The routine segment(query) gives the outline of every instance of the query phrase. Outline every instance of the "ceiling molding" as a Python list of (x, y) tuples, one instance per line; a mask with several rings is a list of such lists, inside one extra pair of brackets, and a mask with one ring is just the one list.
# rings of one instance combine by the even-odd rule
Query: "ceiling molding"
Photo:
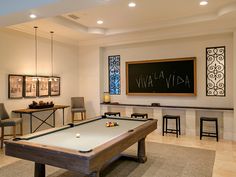
[[(61, 36), (62, 35), (56, 34), (56, 38), (54, 34), (54, 41), (58, 41), (58, 42), (67, 44), (72, 45), (78, 45), (78, 41), (77, 39), (73, 39)], [(19, 26), (15, 27), (2, 28), (5, 29), (12, 30), (18, 32), (25, 33), (25, 34), (33, 36), (33, 28), (28, 28), (27, 30), (24, 28), (22, 28)], [(48, 39), (50, 40), (50, 36), (51, 37), (49, 33), (41, 32), (43, 31), (38, 30), (38, 37), (39, 37), (43, 38)]]
[(73, 20), (66, 18), (62, 16), (58, 17), (54, 17), (56, 18), (52, 21), (59, 23), (64, 26), (82, 32), (94, 34), (99, 34), (107, 36), (112, 35), (117, 35), (127, 33), (143, 31), (152, 30), (156, 29), (156, 30), (169, 27), (173, 27), (181, 25), (191, 24), (195, 23), (211, 21), (216, 20), (221, 17), (227, 15), (231, 13), (236, 12), (236, 2), (233, 3), (229, 4), (228, 4), (214, 12), (210, 13), (193, 16), (190, 17), (180, 18), (169, 20), (165, 20), (154, 23), (156, 22), (154, 22), (140, 26), (135, 26), (127, 28), (123, 28), (119, 29), (118, 28), (114, 29), (96, 28), (89, 27), (82, 25), (78, 22), (76, 22)]
[(223, 7), (219, 10), (218, 10), (217, 14), (219, 17), (225, 15), (236, 11), (236, 2), (234, 3), (232, 3), (227, 5)]
[(157, 29), (182, 25), (200, 22), (210, 21), (215, 20), (221, 17), (222, 16), (228, 15), (231, 13), (236, 12), (236, 2), (227, 5), (212, 13), (202, 14), (204, 15), (198, 15), (190, 17), (181, 18), (170, 20), (166, 20), (156, 23), (152, 23), (146, 24), (141, 27), (134, 26), (133, 28), (121, 29), (114, 29), (116, 30), (110, 29), (111, 30), (107, 29), (106, 31), (106, 35), (112, 35), (124, 33), (134, 32), (146, 30)]
[(231, 21), (226, 22), (220, 29), (218, 23), (219, 22), (214, 21), (210, 23), (193, 24), (189, 24), (178, 26), (171, 28), (164, 28), (156, 30), (143, 31), (137, 32), (114, 35), (103, 37), (95, 39), (81, 41), (79, 42), (79, 46), (97, 45), (97, 46), (104, 47), (120, 45), (137, 43), (141, 43), (151, 41), (156, 41), (174, 39), (190, 37), (219, 34), (228, 33), (232, 33), (235, 29), (234, 23), (233, 26)]
[(106, 29), (102, 28), (100, 28), (88, 27), (81, 24), (77, 23), (62, 16), (59, 16), (55, 17), (48, 19), (53, 22), (61, 25), (67, 28), (69, 28), (79, 32), (81, 32), (93, 34), (100, 34), (105, 35), (106, 33)]
[(49, 19), (50, 21), (66, 27), (76, 31), (83, 32), (87, 33), (88, 31), (88, 27), (85, 26), (80, 24), (67, 19), (66, 18), (61, 16), (56, 16), (58, 17), (54, 17)]
[[(97, 44), (103, 46), (120, 44), (125, 43), (133, 43), (151, 40), (163, 40), (173, 38), (185, 37), (203, 35), (225, 33), (231, 32), (236, 29), (236, 24), (232, 22), (236, 20), (236, 0), (217, 0), (205, 7), (201, 7), (192, 0), (180, 0), (180, 3), (173, 3), (177, 6), (168, 7), (170, 6), (165, 0), (152, 0), (153, 5), (146, 1), (138, 0), (143, 6), (138, 6), (136, 10), (127, 8), (127, 0), (88, 0), (84, 1), (64, 0), (54, 0), (56, 2), (49, 4), (53, 0), (49, 0), (47, 4), (39, 6), (33, 9), (45, 16), (40, 16), (38, 20), (28, 22), (12, 26), (10, 28), (33, 35), (33, 26), (37, 25), (41, 29), (39, 33), (40, 37), (49, 38), (48, 31), (51, 30), (55, 31), (58, 37), (57, 41), (74, 44), (79, 42), (80, 45), (90, 45)], [(8, 15), (7, 18), (0, 16), (0, 25), (7, 24), (18, 21), (28, 21), (25, 19), (21, 19), (21, 15), (27, 16), (28, 12), (32, 10), (31, 8), (22, 12)], [(98, 18), (104, 19), (104, 25), (95, 24)], [(78, 19), (69, 18), (68, 14), (74, 14), (78, 16)], [(149, 10), (154, 8), (161, 3), (157, 12)], [(164, 9), (169, 7), (168, 12)], [(44, 19), (40, 18), (49, 17)], [(46, 2), (47, 0), (41, 0)]]
[(111, 3), (115, 1), (120, 1), (118, 0), (88, 0), (84, 1), (72, 0), (38, 0), (38, 3), (32, 3), (31, 6), (27, 5), (30, 1), (24, 2), (23, 3), (25, 4), (18, 5), (26, 8), (21, 8), (16, 9), (16, 7), (19, 2), (16, 0), (8, 0), (7, 3), (1, 3), (0, 9), (8, 8), (8, 11), (7, 11), (1, 15), (0, 16), (0, 27), (4, 27), (32, 21), (33, 20), (28, 17), (30, 13), (34, 12), (38, 17), (37, 19), (47, 18), (57, 16), (71, 12), (94, 7), (102, 5)]

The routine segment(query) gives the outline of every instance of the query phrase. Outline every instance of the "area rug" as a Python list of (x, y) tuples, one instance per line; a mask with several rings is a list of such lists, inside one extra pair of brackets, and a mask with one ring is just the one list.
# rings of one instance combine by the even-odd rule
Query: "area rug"
[[(172, 145), (163, 144), (157, 143), (147, 142), (146, 146), (148, 159), (146, 163), (142, 164), (126, 159), (120, 159), (112, 163), (104, 169), (101, 173), (101, 177), (212, 177), (212, 174), (215, 157), (215, 151)], [(34, 163), (29, 161), (24, 160), (20, 160), (5, 167), (0, 168), (0, 177), (33, 177), (34, 171)], [(84, 175), (61, 169), (49, 166), (47, 166), (47, 177), (84, 177)], [(134, 146), (125, 152), (132, 155), (136, 152)]]

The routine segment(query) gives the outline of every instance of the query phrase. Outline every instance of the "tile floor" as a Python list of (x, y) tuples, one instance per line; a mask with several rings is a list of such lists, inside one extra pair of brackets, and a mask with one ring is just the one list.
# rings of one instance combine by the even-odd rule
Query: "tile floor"
[[(211, 138), (203, 137), (203, 140), (199, 140), (199, 137), (188, 137), (184, 135), (183, 135), (179, 138), (177, 138), (173, 135), (162, 136), (156, 132), (154, 132), (147, 137), (147, 141), (176, 145), (190, 147), (201, 148), (205, 149), (214, 150), (216, 151), (216, 155), (214, 167), (213, 172), (213, 177), (236, 177), (236, 142), (228, 141), (220, 139), (220, 141), (216, 142), (214, 138)], [(0, 151), (0, 167), (10, 164), (16, 161), (18, 159), (7, 156), (4, 155), (4, 149)]]
[(215, 150), (216, 154), (213, 172), (213, 177), (236, 177), (236, 142), (229, 141), (220, 139), (217, 143), (215, 138), (203, 137), (200, 141), (199, 136), (193, 137), (188, 137), (183, 135), (179, 138), (176, 138), (175, 135), (165, 135), (164, 137), (154, 132), (147, 137), (147, 141), (157, 142), (160, 143), (170, 144), (188, 147), (200, 148), (204, 149)]

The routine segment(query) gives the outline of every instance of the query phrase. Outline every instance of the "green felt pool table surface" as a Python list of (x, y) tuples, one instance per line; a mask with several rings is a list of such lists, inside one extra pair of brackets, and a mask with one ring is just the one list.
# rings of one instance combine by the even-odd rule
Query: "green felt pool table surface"
[[(145, 123), (145, 119), (141, 120), (142, 119), (126, 119), (118, 118), (120, 119), (110, 118), (97, 119), (97, 120), (75, 126), (73, 127), (47, 134), (48, 135), (41, 136), (27, 140), (26, 141), (45, 145), (54, 146), (71, 149), (81, 151), (88, 151), (93, 149), (98, 146), (107, 142), (112, 139), (117, 137), (124, 133), (141, 125)], [(117, 122), (119, 126), (110, 127), (106, 127), (106, 122)], [(76, 134), (80, 134), (79, 138), (76, 137)]]

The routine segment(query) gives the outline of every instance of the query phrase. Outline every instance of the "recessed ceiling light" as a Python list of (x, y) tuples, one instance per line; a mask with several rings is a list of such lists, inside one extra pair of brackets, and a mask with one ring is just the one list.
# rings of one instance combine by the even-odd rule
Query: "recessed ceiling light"
[(127, 5), (130, 7), (135, 7), (136, 5), (136, 3), (135, 2), (131, 2)]
[(30, 14), (29, 17), (32, 19), (34, 19), (38, 17), (34, 14)]
[(204, 6), (208, 4), (208, 0), (201, 0), (200, 3), (201, 6)]
[(103, 24), (103, 21), (102, 20), (98, 20), (97, 23), (98, 24)]

